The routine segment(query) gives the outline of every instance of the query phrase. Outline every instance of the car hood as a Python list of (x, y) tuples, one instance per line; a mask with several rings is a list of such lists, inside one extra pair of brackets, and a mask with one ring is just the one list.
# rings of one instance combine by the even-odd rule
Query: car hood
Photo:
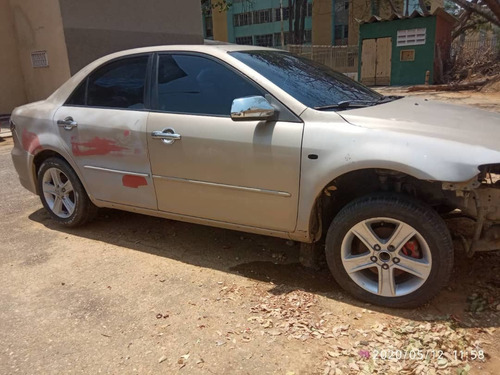
[(483, 147), (496, 151), (500, 151), (500, 114), (464, 106), (456, 105), (414, 97), (406, 97), (391, 102), (374, 106), (337, 112), (341, 116), (348, 122), (354, 125), (367, 128), (388, 130), (444, 139), (451, 141)]

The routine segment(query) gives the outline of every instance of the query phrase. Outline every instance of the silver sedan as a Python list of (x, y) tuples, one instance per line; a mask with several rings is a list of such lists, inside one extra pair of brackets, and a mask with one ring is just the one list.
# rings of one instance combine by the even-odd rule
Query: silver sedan
[(463, 240), (468, 254), (500, 247), (494, 235), (500, 224), (500, 189), (497, 181), (500, 170), (500, 117), (496, 114), (414, 98), (385, 97), (348, 78), (314, 62), (281, 51), (250, 46), (217, 45), (211, 46), (165, 46), (130, 50), (103, 57), (82, 69), (47, 99), (17, 108), (11, 118), (15, 144), (11, 155), (23, 186), (37, 195), (54, 220), (65, 226), (83, 225), (94, 217), (99, 207), (109, 207), (151, 215), (301, 241), (303, 254), (323, 254), (334, 277), (347, 291), (368, 302), (393, 307), (413, 307), (428, 301), (446, 284), (452, 269), (454, 248), (442, 215), (463, 215), (475, 220), (475, 237)]

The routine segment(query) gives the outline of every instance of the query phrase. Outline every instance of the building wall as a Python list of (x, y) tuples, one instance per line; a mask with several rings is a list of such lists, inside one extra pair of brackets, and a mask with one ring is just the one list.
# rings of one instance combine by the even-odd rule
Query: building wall
[[(423, 84), (425, 80), (426, 71), (430, 71), (430, 83), (433, 83), (434, 75), (434, 45), (436, 38), (436, 16), (428, 16), (409, 19), (370, 23), (361, 25), (360, 30), (360, 58), (362, 55), (362, 40), (367, 39), (390, 37), (392, 38), (391, 73), (391, 85), (406, 85)], [(397, 47), (397, 30), (413, 29), (416, 28), (426, 28), (426, 43), (423, 45), (414, 45), (401, 47)], [(410, 49), (415, 50), (415, 57), (414, 61), (400, 61), (400, 56), (401, 50), (408, 50)]]
[(451, 44), (452, 42), (452, 37), (451, 37), (454, 26), (453, 22), (442, 17), (437, 14), (436, 25), (435, 59), (434, 64), (434, 82), (440, 83), (444, 81), (443, 72), (445, 64), (449, 61)]
[(126, 49), (153, 45), (174, 44), (198, 44), (203, 43), (203, 35), (201, 18), (201, 2), (197, 0), (150, 0), (146, 1), (128, 0), (59, 0), (63, 20), (64, 34), (68, 48), (68, 53), (71, 73), (73, 74), (95, 59), (110, 53)]
[(313, 2), (312, 17), (312, 45), (332, 45), (332, 13), (333, 11), (332, 0), (316, 0)]
[[(275, 18), (275, 10), (280, 8), (280, 0), (254, 0), (250, 1), (244, 0), (236, 0), (232, 1), (232, 5), (226, 13), (227, 35), (227, 41), (233, 43), (237, 43), (237, 38), (252, 37), (255, 43), (255, 37), (258, 36), (273, 34), (273, 35), (281, 33), (281, 21), (277, 21), (241, 26), (234, 26), (234, 15), (244, 13), (267, 9), (273, 9), (273, 21)], [(305, 17), (305, 25), (304, 29), (310, 33), (312, 29), (312, 17)], [(283, 29), (286, 34), (289, 30), (289, 22), (287, 18), (283, 22)], [(283, 0), (283, 6), (285, 9), (288, 5), (288, 0)], [(307, 1), (312, 4), (312, 0)], [(216, 22), (214, 18), (214, 26)]]
[[(219, 11), (218, 9), (214, 9), (212, 12), (213, 31), (214, 35), (213, 34), (213, 39), (218, 41), (227, 42), (229, 41), (228, 36), (228, 19), (226, 11)], [(216, 4), (219, 0), (211, 0), (212, 4)]]
[[(18, 65), (17, 69), (12, 67), (8, 74), (3, 69), (0, 74), (8, 76), (7, 81), (14, 82), (17, 87), (12, 91), (18, 95), (16, 100), (5, 106), (5, 111), (10, 112), (14, 106), (46, 98), (70, 76), (62, 25), (58, 2), (53, 0), (10, 0), (6, 5), (6, 1), (2, 0), (3, 11), (2, 16), (10, 19), (2, 27), (13, 25), (16, 43), (12, 43), (12, 26), (10, 34), (11, 61)], [(49, 63), (48, 67), (38, 68), (32, 68), (31, 53), (36, 51), (46, 51)], [(19, 91), (24, 91), (24, 95), (20, 94)], [(14, 56), (17, 53), (17, 62)]]
[(360, 24), (358, 20), (368, 20), (373, 14), (377, 14), (379, 16), (383, 18), (388, 18), (392, 12), (390, 6), (388, 2), (380, 2), (380, 9), (374, 9), (372, 0), (350, 0), (349, 22), (349, 26), (348, 45), (356, 45), (360, 42), (359, 37)]
[(26, 94), (24, 88), (24, 80), (19, 57), (17, 39), (15, 33), (15, 28), (13, 15), (9, 0), (0, 0), (0, 52), (0, 80), (1, 84), (0, 91), (0, 114), (7, 114), (11, 112), (13, 108), (26, 102)]

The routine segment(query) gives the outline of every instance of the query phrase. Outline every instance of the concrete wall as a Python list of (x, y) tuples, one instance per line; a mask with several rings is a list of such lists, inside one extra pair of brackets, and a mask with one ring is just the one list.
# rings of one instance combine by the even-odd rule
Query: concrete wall
[[(373, 14), (374, 9), (373, 9), (371, 0), (354, 0), (350, 2), (349, 19), (349, 26), (348, 45), (358, 45), (359, 41), (359, 31), (360, 25), (358, 20), (368, 20)], [(391, 15), (392, 11), (388, 2), (384, 2), (382, 1), (378, 10), (379, 16), (383, 18), (387, 18)]]
[(169, 44), (198, 44), (203, 43), (203, 35), (201, 17), (201, 5), (200, 0), (150, 0), (146, 1), (128, 0), (60, 0), (60, 5), (70, 65), (71, 74), (75, 73), (89, 63), (97, 58), (110, 53), (126, 49), (145, 46)]
[[(9, 112), (17, 105), (46, 98), (70, 76), (62, 25), (58, 2), (53, 0), (1, 0), (0, 17), (0, 40), (7, 53), (2, 52), (0, 73), (2, 77), (2, 93), (0, 97), (1, 112)], [(49, 66), (42, 68), (32, 68), (31, 52), (42, 51), (47, 51)], [(7, 99), (2, 96), (8, 95)]]
[(312, 15), (312, 45), (332, 45), (332, 10), (333, 12), (332, 0), (316, 0), (313, 2)]
[(13, 108), (26, 102), (26, 96), (24, 88), (24, 81), (19, 58), (17, 38), (16, 39), (13, 14), (10, 5), (9, 0), (0, 0), (0, 52), (0, 80), (1, 84), (0, 91), (0, 114), (7, 114), (11, 112)]
[[(227, 42), (229, 41), (228, 36), (228, 19), (226, 11), (219, 11), (217, 8), (212, 10), (213, 30), (214, 36), (213, 34), (213, 39), (217, 41)], [(219, 0), (211, 0), (211, 4), (216, 4)]]

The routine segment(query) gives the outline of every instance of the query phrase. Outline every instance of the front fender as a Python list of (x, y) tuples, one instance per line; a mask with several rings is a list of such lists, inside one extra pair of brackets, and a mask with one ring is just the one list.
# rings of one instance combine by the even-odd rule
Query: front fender
[[(460, 182), (469, 180), (479, 173), (478, 166), (483, 164), (498, 163), (500, 159), (500, 152), (479, 146), (425, 136), (378, 129), (369, 129), (352, 125), (328, 113), (326, 117), (330, 121), (321, 121), (321, 115), (315, 110), (314, 119), (308, 121), (306, 112), (303, 116), (305, 123), (303, 142), (300, 187), (299, 210), (296, 231), (309, 232), (310, 216), (317, 198), (327, 184), (337, 177), (356, 170), (377, 168), (398, 171), (422, 180)], [(317, 155), (317, 159), (310, 159), (311, 154)]]

